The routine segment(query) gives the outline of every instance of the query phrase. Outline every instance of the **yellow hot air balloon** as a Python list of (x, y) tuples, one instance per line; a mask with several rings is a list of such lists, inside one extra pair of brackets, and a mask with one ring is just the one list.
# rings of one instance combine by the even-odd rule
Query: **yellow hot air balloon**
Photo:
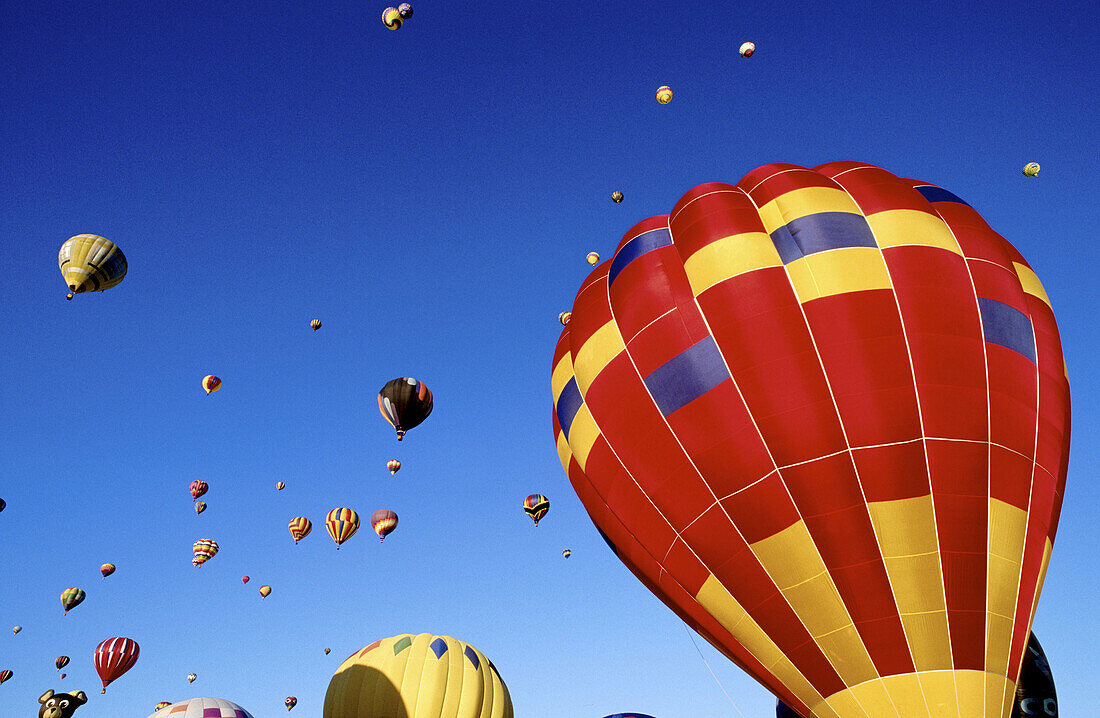
[(360, 519), (357, 513), (349, 508), (335, 508), (326, 515), (326, 528), (339, 549), (340, 545), (356, 533), (360, 525)]
[(508, 689), (490, 660), (474, 647), (455, 638), (424, 633), (418, 635), (404, 634), (377, 641), (350, 656), (336, 671), (328, 686), (323, 709), (323, 718), (373, 718), (377, 716), (406, 716), (420, 718), (513, 718), (513, 708)]
[(259, 592), (262, 600), (271, 594), (272, 590), (270, 586), (264, 585), (259, 588)]
[(656, 98), (659, 104), (667, 104), (671, 101), (673, 94), (671, 88), (668, 86), (660, 86), (656, 93)]
[(586, 259), (589, 265), (595, 266), (600, 261), (600, 256), (597, 252), (593, 251), (587, 254)]
[(1023, 170), (1023, 174), (1028, 177), (1036, 177), (1040, 170), (1040, 165), (1035, 162), (1029, 162), (1024, 166)]
[(312, 531), (312, 523), (308, 518), (299, 516), (290, 520), (288, 527), (290, 533), (294, 539), (296, 545), (301, 539), (306, 537)]
[(102, 291), (115, 286), (123, 280), (127, 271), (127, 263), (124, 254), (114, 243), (100, 236), (92, 234), (82, 234), (71, 237), (63, 243), (58, 256), (58, 266), (70, 291), (66, 298), (71, 300), (75, 294), (94, 291)]
[(382, 20), (385, 26), (391, 30), (396, 30), (401, 27), (403, 20), (398, 9), (393, 7), (387, 7), (382, 14)]

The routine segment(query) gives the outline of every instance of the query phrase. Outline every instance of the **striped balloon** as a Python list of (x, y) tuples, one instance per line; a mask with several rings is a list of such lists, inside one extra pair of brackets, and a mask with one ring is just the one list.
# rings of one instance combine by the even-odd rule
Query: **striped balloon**
[(116, 569), (116, 565), (109, 563), (105, 563), (100, 566), (100, 571), (104, 579), (114, 573)]
[(67, 665), (70, 661), (69, 656), (60, 656), (55, 659), (55, 665), (57, 670), (59, 671)]
[(307, 537), (312, 529), (312, 523), (307, 517), (295, 517), (290, 520), (288, 527), (290, 533), (294, 539), (296, 545), (300, 539)]
[(550, 505), (548, 498), (540, 494), (532, 494), (525, 498), (523, 505), (524, 510), (532, 519), (537, 527), (540, 519), (548, 512)]
[(140, 649), (139, 645), (130, 638), (122, 637), (113, 637), (105, 640), (98, 645), (94, 653), (94, 664), (103, 686), (101, 693), (105, 693), (106, 687), (133, 667), (139, 657)]
[(6, 669), (4, 670), (0, 670), (0, 683), (6, 682), (8, 680), (13, 677), (13, 671)]
[(219, 551), (219, 547), (215, 540), (207, 539), (200, 539), (194, 543), (193, 548), (194, 555), (193, 560), (193, 565), (200, 565), (216, 555)]
[(391, 510), (385, 509), (379, 509), (372, 514), (371, 519), (371, 526), (380, 538), (380, 542), (395, 529), (398, 523), (398, 515)]
[(218, 377), (214, 375), (206, 375), (202, 380), (202, 386), (208, 396), (209, 395), (217, 391), (222, 387), (222, 380)]
[(65, 590), (61, 593), (60, 598), (65, 614), (70, 610), (82, 603), (86, 596), (85, 592), (81, 589), (73, 587)]
[(59, 251), (58, 266), (70, 291), (66, 298), (71, 300), (74, 294), (93, 291), (102, 291), (115, 286), (123, 280), (127, 271), (127, 261), (121, 250), (112, 242), (100, 236), (92, 234), (80, 234), (65, 241)]
[(205, 494), (209, 489), (207, 482), (199, 480), (191, 481), (189, 488), (192, 498), (197, 501), (197, 499)]
[(878, 167), (846, 160), (814, 168), (775, 163), (752, 170), (736, 185), (709, 182), (685, 193), (668, 214), (644, 219), (627, 232), (612, 256), (583, 281), (552, 362), (553, 430), (560, 459), (587, 512), (620, 559), (689, 625), (801, 715), (834, 718), (918, 714), (1007, 717), (1055, 536), (1065, 486), (1070, 434), (1069, 384), (1051, 301), (1026, 259), (959, 196), (926, 182), (900, 178)]
[(208, 507), (207, 502), (200, 501), (195, 504), (194, 508), (196, 515), (199, 515), (205, 511)]
[(360, 519), (357, 513), (349, 508), (337, 508), (330, 511), (326, 518), (327, 530), (339, 549), (340, 545), (356, 533), (360, 525)]

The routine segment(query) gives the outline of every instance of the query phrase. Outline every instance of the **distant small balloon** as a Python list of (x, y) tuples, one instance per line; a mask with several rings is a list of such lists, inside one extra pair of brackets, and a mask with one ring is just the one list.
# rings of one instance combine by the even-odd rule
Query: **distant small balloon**
[(104, 579), (109, 576), (113, 574), (116, 570), (116, 565), (109, 563), (105, 563), (100, 566), (100, 571)]
[(325, 655), (327, 655), (330, 653), (331, 649), (326, 647), (324, 650)]
[(539, 520), (543, 518), (548, 511), (550, 506), (548, 498), (540, 494), (533, 494), (526, 497), (523, 503), (524, 511), (532, 518), (537, 528)]
[(391, 30), (396, 30), (400, 28), (403, 21), (397, 8), (392, 7), (388, 7), (383, 11), (382, 18), (383, 22), (386, 27)]
[(196, 500), (207, 492), (210, 489), (206, 481), (196, 480), (191, 482), (189, 489), (194, 501)]
[(672, 100), (673, 92), (669, 86), (660, 86), (656, 93), (656, 98), (659, 104), (667, 104)]
[(387, 462), (387, 468), (391, 471), (391, 475), (395, 474), (401, 467), (401, 463), (398, 459), (393, 459)]
[(61, 593), (60, 598), (65, 614), (70, 610), (82, 603), (86, 596), (85, 592), (78, 588), (73, 587), (65, 590)]
[(65, 673), (61, 673), (59, 677), (61, 679), (63, 679), (67, 677), (67, 674)]
[(589, 265), (595, 266), (600, 260), (600, 256), (597, 252), (593, 251), (587, 254), (586, 259)]
[(219, 547), (215, 540), (208, 539), (200, 539), (193, 544), (193, 565), (200, 566), (208, 560), (212, 558), (218, 553)]
[(1040, 170), (1040, 165), (1034, 162), (1030, 162), (1025, 165), (1023, 169), (1023, 174), (1028, 177), (1036, 177)]
[(561, 312), (558, 318), (561, 325), (564, 326), (568, 324), (571, 318), (571, 312)]
[(739, 49), (739, 53), (742, 58), (749, 58), (754, 54), (755, 50), (755, 46), (753, 42), (746, 42), (741, 45)]
[(623, 193), (620, 191), (614, 191), (611, 196), (614, 202), (618, 204), (622, 202), (624, 197)]
[(284, 704), (289, 712), (297, 703), (297, 698), (293, 696), (289, 696), (285, 698)]
[(197, 678), (197, 674), (193, 673), (189, 673), (187, 677), (188, 684), (189, 683), (193, 683)]
[(250, 577), (246, 575), (241, 578), (242, 584), (246, 584), (250, 581)]
[(17, 634), (22, 631), (22, 627), (20, 626), (14, 626), (12, 629), (13, 634)]
[(310, 325), (313, 331), (317, 331), (323, 325), (319, 319), (314, 319), (310, 321)]
[(13, 672), (10, 670), (4, 669), (6, 670), (0, 670), (0, 684), (8, 680), (13, 677)]
[(270, 586), (266, 585), (260, 586), (259, 592), (263, 600), (264, 599), (271, 594), (272, 590)]
[(288, 529), (296, 544), (303, 538), (309, 535), (312, 529), (312, 523), (308, 518), (299, 516), (291, 519), (288, 525)]
[(157, 703), (155, 707), (154, 712), (158, 711), (173, 704), (167, 701), (162, 701)]
[(195, 504), (194, 508), (197, 515), (202, 513), (206, 510), (208, 506), (205, 502), (200, 501)]
[(280, 481), (276, 483), (276, 489), (280, 491), (284, 489), (285, 487), (285, 483)]
[(570, 549), (564, 549), (562, 553), (563, 557), (567, 559), (571, 556), (571, 552), (572, 553)]
[(398, 515), (391, 510), (385, 509), (379, 509), (372, 514), (371, 519), (371, 526), (380, 538), (380, 542), (383, 542), (385, 537), (394, 531), (398, 524)]
[(222, 383), (221, 379), (214, 375), (206, 375), (202, 381), (202, 386), (207, 395), (220, 390)]
[(413, 12), (412, 6), (408, 3), (402, 3), (397, 8), (401, 18), (406, 20), (412, 16)]
[(69, 656), (60, 656), (55, 659), (55, 665), (57, 670), (59, 671), (67, 665), (70, 661)]

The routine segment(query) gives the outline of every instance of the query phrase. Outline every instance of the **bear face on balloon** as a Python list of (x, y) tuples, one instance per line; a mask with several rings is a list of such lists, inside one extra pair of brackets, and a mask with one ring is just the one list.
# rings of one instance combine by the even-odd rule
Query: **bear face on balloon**
[(83, 690), (72, 694), (68, 693), (55, 694), (52, 689), (47, 691), (38, 699), (41, 706), (38, 713), (39, 718), (70, 718), (78, 708), (87, 702), (87, 698)]

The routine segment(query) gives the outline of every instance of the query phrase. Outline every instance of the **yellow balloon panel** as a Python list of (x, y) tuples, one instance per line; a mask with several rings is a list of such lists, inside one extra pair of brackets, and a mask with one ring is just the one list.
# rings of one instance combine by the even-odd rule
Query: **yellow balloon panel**
[(325, 697), (323, 718), (513, 718), (513, 708), (507, 688), (491, 662), (473, 646), (451, 637), (424, 633), (418, 635), (404, 634), (377, 641), (357, 652), (344, 661), (331, 680)]
[(60, 248), (58, 258), (58, 266), (70, 291), (76, 293), (105, 290), (119, 284), (127, 273), (127, 263), (124, 254), (114, 243), (100, 236), (91, 234), (82, 234), (70, 238)]

